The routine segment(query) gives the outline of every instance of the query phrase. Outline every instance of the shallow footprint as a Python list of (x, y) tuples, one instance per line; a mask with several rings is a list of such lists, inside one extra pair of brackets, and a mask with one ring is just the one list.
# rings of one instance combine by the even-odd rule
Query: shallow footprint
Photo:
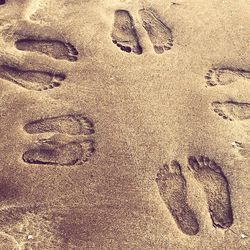
[(151, 41), (153, 45), (154, 49), (157, 54), (161, 54), (162, 53), (166, 50), (170, 50), (173, 45), (173, 38), (171, 30), (160, 20), (159, 20), (151, 10), (143, 9), (139, 10), (140, 15), (142, 20), (144, 29), (146, 30)]
[(62, 60), (75, 61), (77, 60), (78, 51), (76, 49), (73, 45), (69, 43), (65, 43), (61, 41), (55, 40), (41, 40), (35, 39), (29, 38), (31, 39), (23, 39), (17, 40), (15, 44), (17, 49), (25, 51), (37, 52), (45, 54), (56, 59)]
[(73, 135), (78, 135), (82, 134), (86, 135), (93, 134), (94, 132), (94, 125), (93, 123), (87, 116), (83, 115), (63, 115), (65, 116), (60, 116), (42, 119), (33, 121), (28, 123), (24, 126), (24, 130), (28, 133), (33, 134), (49, 132), (56, 132), (68, 134)]
[(53, 165), (70, 166), (80, 164), (87, 161), (91, 157), (95, 150), (94, 145), (94, 141), (89, 139), (90, 140), (85, 140), (81, 142), (72, 142), (64, 144), (56, 141), (44, 140), (40, 141), (37, 146), (27, 151), (23, 155), (23, 161), (27, 163), (34, 164), (42, 164)]
[(209, 211), (214, 227), (227, 228), (231, 226), (233, 222), (233, 214), (232, 209), (228, 182), (221, 169), (215, 162), (211, 160), (207, 157), (201, 156), (197, 157), (191, 156), (188, 159), (189, 165), (189, 169), (193, 172), (194, 176), (202, 185), (206, 194), (208, 203)]
[(210, 86), (223, 85), (227, 85), (235, 82), (239, 80), (250, 79), (250, 71), (248, 71), (241, 69), (221, 68), (213, 68), (215, 69), (210, 69), (205, 77), (205, 78), (207, 81), (207, 85)]
[(65, 80), (66, 76), (62, 73), (58, 73), (42, 71), (28, 70), (24, 70), (6, 65), (2, 65), (1, 67), (0, 65), (0, 78), (2, 78), (12, 82), (27, 89), (32, 90), (39, 91), (51, 89), (60, 86), (62, 81)]
[(224, 119), (231, 120), (229, 121), (236, 120), (245, 120), (250, 118), (250, 103), (244, 103), (231, 101), (228, 101), (224, 102), (213, 102), (212, 105), (214, 111), (220, 116)]
[(158, 171), (156, 180), (159, 190), (161, 196), (164, 202), (168, 208), (170, 212), (174, 218), (178, 226), (182, 232), (188, 235), (196, 235), (199, 231), (199, 225), (194, 212), (189, 206), (187, 202), (187, 193), (186, 182), (181, 170), (181, 167), (179, 163), (175, 161), (173, 161), (170, 166), (166, 165), (162, 166)]
[(133, 19), (128, 11), (124, 10), (116, 10), (114, 16), (114, 22), (112, 31), (111, 35), (113, 43), (117, 45), (122, 51), (129, 52), (133, 52), (136, 54), (142, 54), (142, 48), (139, 42), (137, 32), (134, 26), (134, 22)]

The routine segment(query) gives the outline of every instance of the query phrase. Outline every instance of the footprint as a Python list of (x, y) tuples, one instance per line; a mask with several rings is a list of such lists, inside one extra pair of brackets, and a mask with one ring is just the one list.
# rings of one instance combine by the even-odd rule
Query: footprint
[(37, 144), (34, 148), (30, 149), (23, 154), (23, 161), (27, 163), (34, 164), (42, 164), (53, 165), (70, 166), (80, 164), (87, 161), (93, 154), (95, 150), (94, 144), (93, 140), (88, 139), (81, 142), (60, 143), (60, 142), (48, 140), (43, 140), (37, 143)]
[(175, 161), (173, 161), (170, 166), (166, 165), (162, 166), (158, 171), (156, 180), (159, 190), (161, 196), (164, 202), (168, 208), (170, 212), (174, 218), (178, 226), (182, 232), (188, 235), (196, 235), (199, 231), (199, 225), (194, 212), (189, 206), (187, 202), (187, 193), (186, 182), (184, 177), (182, 173), (181, 167), (179, 163)]
[(41, 40), (29, 38), (25, 39), (23, 39), (17, 40), (15, 44), (17, 49), (24, 51), (26, 51), (37, 52), (45, 54), (56, 59), (62, 60), (75, 61), (77, 60), (78, 51), (77, 50), (73, 45), (69, 43), (65, 43), (61, 41), (55, 40)]
[(112, 31), (111, 35), (113, 43), (117, 45), (122, 51), (129, 52), (133, 52), (136, 54), (142, 54), (142, 48), (139, 42), (137, 32), (134, 26), (134, 22), (132, 17), (128, 11), (124, 10), (116, 10), (114, 16), (114, 22)]
[(23, 87), (24, 88), (31, 90), (39, 91), (51, 89), (60, 86), (62, 81), (65, 80), (66, 76), (62, 73), (47, 72), (43, 71), (27, 70), (21, 70), (21, 69), (5, 65), (1, 65), (3, 66), (0, 66), (0, 78), (11, 81), (16, 84)]
[(231, 101), (228, 101), (224, 102), (213, 102), (212, 105), (214, 111), (220, 116), (224, 119), (231, 120), (229, 121), (238, 120), (245, 120), (250, 118), (250, 103), (244, 103)]
[(147, 33), (153, 45), (154, 49), (157, 54), (161, 54), (166, 50), (170, 50), (173, 45), (173, 38), (171, 30), (159, 19), (156, 17), (154, 13), (150, 10), (144, 9), (140, 9), (139, 12), (141, 19), (143, 23), (143, 26)]
[(81, 135), (79, 134), (89, 135), (94, 133), (94, 125), (93, 123), (87, 116), (83, 115), (63, 115), (65, 116), (60, 116), (48, 118), (37, 120), (30, 122), (24, 126), (24, 130), (28, 133), (31, 134), (35, 134), (49, 132), (54, 132), (63, 133), (71, 135)]
[(215, 69), (210, 69), (205, 77), (205, 78), (207, 81), (207, 85), (210, 86), (223, 85), (227, 85), (235, 82), (239, 80), (250, 79), (250, 71), (248, 71), (241, 69), (220, 68), (219, 68), (213, 68)]
[(201, 156), (197, 157), (191, 156), (188, 159), (189, 165), (189, 169), (193, 172), (194, 176), (202, 185), (207, 196), (208, 205), (211, 218), (213, 222), (214, 227), (227, 228), (231, 226), (233, 222), (233, 214), (232, 209), (228, 182), (221, 169), (215, 162), (210, 160), (208, 157)]

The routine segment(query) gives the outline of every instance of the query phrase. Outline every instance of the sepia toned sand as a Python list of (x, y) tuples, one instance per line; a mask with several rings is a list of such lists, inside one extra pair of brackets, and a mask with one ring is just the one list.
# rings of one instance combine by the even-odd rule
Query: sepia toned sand
[(0, 249), (42, 249), (157, 249), (210, 249), (250, 249), (250, 67), (250, 35), (249, 31), (250, 15), (250, 3), (246, 0), (210, 0), (142, 1), (122, 0), (118, 1), (72, 0), (0, 0), (0, 96), (0, 151)]

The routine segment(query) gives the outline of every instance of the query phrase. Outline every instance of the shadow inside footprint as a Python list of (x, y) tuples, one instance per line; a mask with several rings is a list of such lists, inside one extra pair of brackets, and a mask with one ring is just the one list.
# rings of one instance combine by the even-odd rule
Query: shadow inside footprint
[(156, 180), (159, 190), (162, 199), (172, 215), (177, 225), (184, 234), (191, 235), (196, 235), (199, 231), (199, 225), (195, 214), (188, 204), (187, 199), (187, 192), (186, 181), (182, 173), (181, 166), (177, 161), (173, 161), (170, 165), (165, 165), (160, 168), (157, 174)]
[(30, 149), (23, 154), (23, 161), (27, 163), (34, 164), (60, 165), (65, 166), (70, 166), (83, 163), (87, 161), (91, 157), (95, 150), (94, 144), (93, 140), (88, 139), (81, 142), (62, 143), (55, 141), (44, 140), (38, 143), (38, 145), (31, 149)]
[(46, 118), (29, 122), (24, 127), (24, 129), (27, 133), (31, 134), (35, 134), (49, 132), (54, 132), (63, 133), (71, 135), (78, 135), (82, 134), (85, 135), (89, 135), (94, 133), (94, 125), (92, 121), (85, 115), (81, 114), (75, 115), (73, 115), (69, 114), (71, 115), (66, 115)]
[(17, 40), (15, 44), (17, 49), (25, 51), (36, 52), (45, 54), (56, 59), (61, 60), (76, 61), (77, 59), (78, 52), (76, 48), (71, 44), (69, 43), (65, 43), (61, 41), (55, 40), (41, 40), (29, 38), (25, 39), (21, 39)]
[(27, 89), (32, 90), (39, 91), (51, 89), (60, 86), (62, 81), (64, 81), (66, 77), (66, 75), (62, 73), (58, 73), (42, 71), (30, 70), (21, 70), (21, 69), (6, 65), (2, 65), (1, 67), (0, 65), (0, 78), (2, 78), (12, 82)]
[(189, 168), (193, 173), (196, 180), (200, 182), (203, 187), (207, 197), (208, 206), (211, 218), (213, 222), (214, 227), (227, 228), (231, 226), (233, 222), (233, 215), (230, 195), (229, 186), (227, 179), (221, 169), (215, 162), (211, 160), (207, 157), (201, 156), (197, 157), (191, 156), (188, 159), (189, 164)]

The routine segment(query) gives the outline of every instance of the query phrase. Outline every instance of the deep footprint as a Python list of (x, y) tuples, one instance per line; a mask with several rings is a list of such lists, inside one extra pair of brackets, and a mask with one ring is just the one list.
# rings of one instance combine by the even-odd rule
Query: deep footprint
[(187, 202), (187, 193), (186, 182), (184, 177), (182, 173), (181, 167), (179, 163), (175, 161), (173, 161), (170, 166), (166, 165), (162, 166), (158, 171), (156, 180), (159, 190), (161, 196), (163, 200), (176, 222), (178, 226), (182, 232), (188, 235), (196, 235), (199, 231), (199, 225), (194, 212), (189, 206)]
[(81, 135), (79, 134), (89, 135), (94, 133), (94, 125), (93, 123), (87, 116), (83, 115), (63, 115), (65, 116), (60, 116), (48, 118), (37, 120), (30, 122), (24, 126), (24, 129), (27, 133), (34, 134), (49, 132), (54, 132), (63, 133), (71, 135)]
[(205, 78), (207, 81), (207, 85), (210, 86), (223, 85), (227, 85), (235, 82), (239, 80), (250, 79), (250, 71), (248, 71), (241, 69), (221, 68), (215, 68), (210, 70), (209, 70)]
[(243, 103), (231, 101), (227, 101), (225, 102), (213, 102), (212, 105), (214, 111), (220, 116), (224, 119), (232, 121), (235, 120), (243, 120), (250, 119), (250, 103)]
[(197, 157), (191, 156), (188, 159), (189, 165), (189, 169), (193, 172), (194, 176), (202, 185), (206, 194), (207, 198), (208, 206), (210, 215), (213, 222), (214, 227), (227, 228), (231, 226), (233, 222), (233, 215), (230, 196), (229, 185), (227, 180), (222, 170), (215, 162), (211, 160), (207, 157), (201, 156)]
[(69, 43), (65, 43), (61, 41), (55, 40), (48, 40), (28, 39), (19, 39), (21, 40), (17, 40), (15, 44), (17, 49), (24, 51), (26, 51), (37, 52), (45, 54), (56, 59), (62, 60), (75, 61), (77, 60), (78, 51), (77, 50), (73, 45)]
[(134, 26), (134, 22), (133, 19), (128, 11), (124, 10), (116, 10), (114, 16), (114, 22), (111, 36), (112, 38), (113, 43), (117, 45), (122, 51), (129, 52), (133, 52), (136, 54), (142, 54), (142, 48), (139, 42), (137, 32)]
[(156, 17), (154, 13), (150, 10), (145, 9), (141, 9), (139, 12), (141, 19), (143, 23), (143, 26), (147, 33), (153, 45), (154, 49), (157, 54), (160, 54), (167, 50), (171, 49), (173, 45), (173, 38), (171, 30), (159, 19)]
[(66, 76), (62, 73), (47, 72), (43, 71), (28, 70), (24, 70), (6, 65), (2, 65), (1, 67), (0, 65), (0, 78), (10, 81), (24, 88), (31, 90), (39, 91), (51, 89), (55, 88), (60, 86), (62, 81), (65, 80)]
[(80, 142), (72, 142), (63, 144), (56, 141), (42, 140), (38, 145), (31, 149), (25, 152), (22, 157), (24, 162), (32, 164), (42, 164), (53, 165), (70, 166), (83, 163), (87, 161), (93, 154), (95, 150), (94, 144), (94, 140), (87, 140)]

